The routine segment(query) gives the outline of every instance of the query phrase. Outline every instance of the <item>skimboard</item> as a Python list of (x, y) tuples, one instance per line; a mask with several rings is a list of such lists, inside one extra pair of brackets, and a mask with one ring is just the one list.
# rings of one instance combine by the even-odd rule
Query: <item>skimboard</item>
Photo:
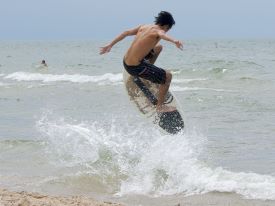
[(123, 74), (123, 78), (126, 89), (130, 98), (130, 101), (134, 103), (142, 114), (152, 122), (164, 131), (170, 134), (176, 134), (184, 129), (184, 122), (181, 113), (180, 113), (177, 101), (175, 97), (169, 90), (166, 95), (164, 104), (168, 106), (176, 107), (176, 110), (169, 112), (165, 112), (159, 113), (156, 111), (156, 107), (158, 99), (157, 100), (158, 95), (159, 85), (139, 77), (135, 77), (130, 75), (124, 70)]

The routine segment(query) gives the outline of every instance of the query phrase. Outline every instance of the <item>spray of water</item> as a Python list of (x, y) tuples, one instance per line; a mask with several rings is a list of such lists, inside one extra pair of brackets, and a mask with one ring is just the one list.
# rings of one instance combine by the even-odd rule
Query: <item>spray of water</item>
[(111, 193), (115, 195), (140, 194), (156, 196), (165, 195), (183, 194), (188, 195), (199, 194), (216, 191), (219, 192), (231, 192), (240, 194), (247, 198), (260, 199), (275, 199), (275, 177), (253, 173), (237, 173), (226, 170), (220, 167), (216, 168), (211, 168), (199, 159), (207, 139), (201, 134), (194, 129), (187, 131), (183, 134), (173, 135), (164, 135), (154, 128), (145, 127), (144, 124), (130, 125), (125, 122), (121, 124), (123, 120), (114, 118), (105, 122), (84, 122), (78, 123), (60, 118), (53, 117), (47, 113), (37, 123), (37, 127), (47, 142), (47, 147), (45, 151), (53, 163), (62, 167), (68, 167), (75, 168), (75, 173), (71, 173), (70, 177), (85, 175), (94, 179), (102, 185), (105, 185)]

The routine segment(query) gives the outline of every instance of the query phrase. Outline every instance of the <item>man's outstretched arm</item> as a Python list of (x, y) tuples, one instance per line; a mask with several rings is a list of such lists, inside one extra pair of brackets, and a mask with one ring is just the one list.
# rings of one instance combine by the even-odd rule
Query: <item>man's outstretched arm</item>
[(125, 37), (133, 35), (136, 35), (140, 27), (139, 25), (138, 27), (128, 30), (127, 30), (123, 32), (115, 38), (112, 42), (105, 46), (101, 47), (100, 48), (100, 54), (103, 54), (111, 51), (111, 48), (117, 43), (125, 38)]
[(161, 39), (174, 43), (176, 46), (178, 48), (182, 50), (183, 50), (183, 44), (182, 42), (178, 40), (174, 40), (173, 38), (168, 36), (165, 32), (159, 32), (158, 34)]

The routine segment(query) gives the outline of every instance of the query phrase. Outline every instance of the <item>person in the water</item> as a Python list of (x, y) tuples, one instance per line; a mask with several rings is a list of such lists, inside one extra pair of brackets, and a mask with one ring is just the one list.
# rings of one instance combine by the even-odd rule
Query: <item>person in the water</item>
[(170, 13), (165, 11), (161, 11), (155, 19), (155, 24), (141, 25), (129, 30), (125, 31), (115, 38), (112, 42), (105, 46), (101, 47), (100, 54), (103, 54), (111, 51), (111, 49), (114, 45), (128, 36), (136, 35), (134, 40), (125, 55), (123, 61), (124, 66), (127, 72), (131, 75), (140, 77), (148, 80), (156, 84), (160, 84), (159, 90), (159, 94), (157, 106), (157, 112), (170, 112), (175, 110), (175, 108), (164, 105), (165, 96), (169, 88), (172, 77), (171, 72), (165, 70), (154, 65), (153, 65), (162, 50), (162, 46), (158, 44), (161, 39), (168, 41), (174, 44), (178, 48), (182, 50), (183, 46), (182, 42), (174, 39), (166, 34), (172, 27), (175, 23), (174, 19)]
[(47, 65), (45, 60), (42, 60), (41, 65), (42, 65), (46, 67), (49, 66)]

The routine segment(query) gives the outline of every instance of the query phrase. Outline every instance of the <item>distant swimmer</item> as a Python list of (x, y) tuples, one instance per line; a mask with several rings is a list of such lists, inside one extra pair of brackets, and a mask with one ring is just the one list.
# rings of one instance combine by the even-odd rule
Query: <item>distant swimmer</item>
[(42, 65), (46, 67), (48, 67), (48, 65), (47, 65), (45, 60), (42, 60), (41, 65)]
[(161, 11), (155, 19), (155, 24), (141, 25), (131, 29), (125, 31), (115, 38), (112, 42), (105, 46), (101, 47), (100, 54), (103, 54), (111, 51), (111, 48), (117, 43), (125, 38), (125, 37), (135, 35), (135, 38), (132, 43), (130, 47), (126, 53), (123, 59), (123, 63), (126, 70), (129, 74), (133, 76), (137, 76), (148, 80), (156, 84), (159, 84), (159, 93), (156, 111), (161, 112), (167, 112), (174, 111), (175, 108), (164, 105), (165, 96), (169, 88), (171, 82), (172, 76), (171, 72), (165, 70), (154, 65), (155, 62), (159, 55), (162, 50), (162, 45), (158, 44), (161, 39), (168, 41), (172, 43), (178, 48), (182, 50), (183, 46), (182, 42), (178, 40), (172, 38), (166, 34), (172, 27), (175, 23), (174, 19), (170, 13), (165, 11)]

